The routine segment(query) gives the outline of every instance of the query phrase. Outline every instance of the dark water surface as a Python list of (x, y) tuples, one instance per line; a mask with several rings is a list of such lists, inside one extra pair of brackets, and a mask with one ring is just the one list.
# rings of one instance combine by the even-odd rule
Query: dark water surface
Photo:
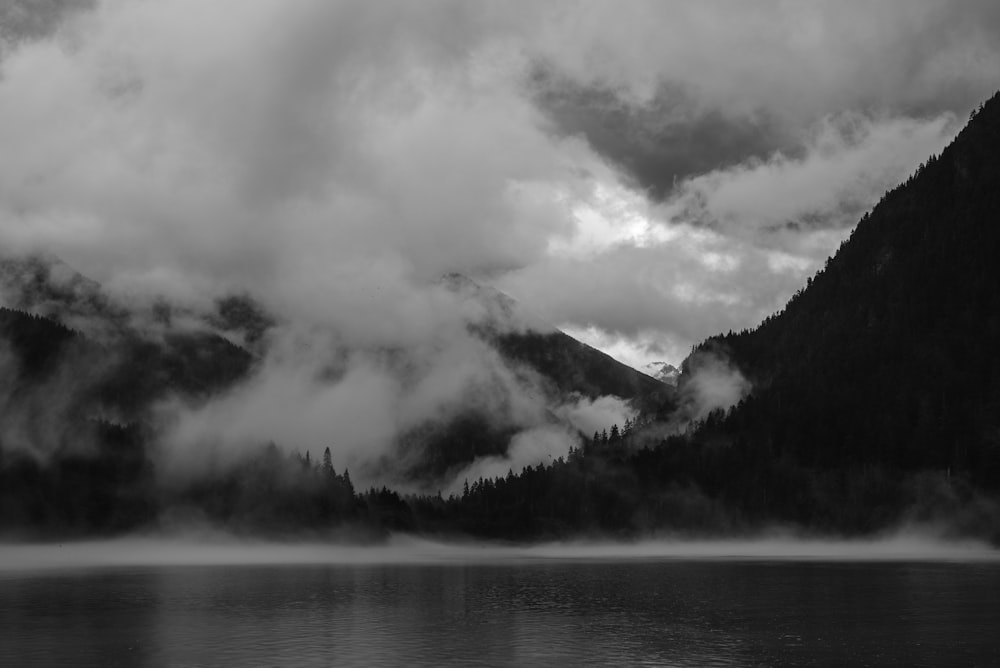
[(997, 563), (750, 561), (666, 560), (584, 561), (560, 560), (499, 564), (152, 566), (34, 572), (0, 570), (0, 666), (85, 666), (566, 665), (663, 665), (667, 666), (846, 665), (1000, 666), (1000, 567)]

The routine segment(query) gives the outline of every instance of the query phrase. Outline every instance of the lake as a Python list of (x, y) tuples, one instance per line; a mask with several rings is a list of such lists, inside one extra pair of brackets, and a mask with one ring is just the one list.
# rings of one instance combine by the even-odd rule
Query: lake
[[(315, 563), (315, 552), (282, 564), (270, 559), (138, 559), (134, 565), (121, 557), (79, 568), (63, 563), (18, 563), (18, 554), (0, 549), (0, 666), (79, 666), (574, 665), (729, 666), (785, 665), (968, 666), (1000, 665), (1000, 564), (994, 559), (953, 560), (934, 557), (910, 561), (884, 554), (876, 559), (770, 558), (761, 555), (657, 556), (652, 552), (618, 558), (601, 551), (574, 559), (571, 552), (502, 554), (488, 558), (459, 552), (454, 558), (393, 559), (378, 551), (367, 561), (362, 550), (330, 563)], [(257, 548), (235, 546), (249, 556)]]

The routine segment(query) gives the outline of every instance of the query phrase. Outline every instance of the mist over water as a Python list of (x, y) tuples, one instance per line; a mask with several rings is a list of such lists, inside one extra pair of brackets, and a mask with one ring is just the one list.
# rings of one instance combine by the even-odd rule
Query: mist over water
[(22, 571), (141, 566), (372, 565), (522, 564), (532, 562), (690, 560), (694, 561), (743, 560), (852, 562), (893, 561), (1000, 562), (1000, 550), (978, 541), (941, 540), (925, 534), (902, 533), (871, 540), (804, 539), (787, 536), (709, 540), (661, 539), (630, 542), (590, 541), (556, 542), (524, 546), (479, 542), (444, 542), (399, 535), (377, 545), (336, 544), (313, 542), (275, 542), (239, 539), (224, 533), (167, 537), (140, 537), (111, 540), (52, 543), (0, 543), (0, 571)]
[(379, 547), (243, 543), (218, 536), (199, 540), (134, 539), (96, 543), (3, 546), (0, 555), (0, 665), (73, 665), (406, 666), (641, 665), (674, 666), (881, 665), (892, 666), (995, 665), (1000, 655), (995, 632), (1000, 620), (994, 596), (1000, 583), (1000, 558), (982, 545), (940, 545), (931, 540), (901, 536), (869, 543), (767, 539), (753, 541), (550, 544), (530, 548), (443, 544), (398, 537)]

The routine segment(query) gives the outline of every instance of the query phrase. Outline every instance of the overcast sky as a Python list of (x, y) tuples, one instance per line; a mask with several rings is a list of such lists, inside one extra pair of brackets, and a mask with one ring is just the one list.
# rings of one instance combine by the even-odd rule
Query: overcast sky
[(752, 326), (785, 301), (844, 239), (865, 209), (955, 135), (973, 107), (1000, 87), (1000, 4), (992, 0), (912, 0), (801, 2), (542, 2), (255, 0), (0, 0), (0, 243), (5, 248), (43, 247), (118, 292), (161, 293), (200, 301), (232, 289), (249, 288), (277, 311), (334, 325), (361, 338), (396, 335), (435, 314), (421, 288), (446, 272), (461, 272), (506, 291), (545, 319), (637, 366), (659, 358), (678, 364), (693, 343), (716, 332)]

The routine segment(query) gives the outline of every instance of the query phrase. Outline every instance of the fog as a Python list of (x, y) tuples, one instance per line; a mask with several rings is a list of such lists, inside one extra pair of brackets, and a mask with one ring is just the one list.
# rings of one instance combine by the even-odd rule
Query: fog
[[(0, 246), (7, 252), (43, 250), (60, 256), (134, 313), (132, 325), (151, 338), (163, 336), (163, 324), (143, 314), (161, 301), (208, 313), (220, 296), (250, 293), (276, 320), (247, 379), (211, 398), (168, 397), (158, 407), (158, 471), (187, 480), (215, 466), (230, 466), (268, 442), (317, 458), (329, 446), (336, 470), (348, 468), (359, 486), (400, 483), (414, 454), (396, 447), (414, 433), (474, 411), (509, 437), (505, 451), (478, 458), (425, 488), (456, 491), (467, 478), (498, 476), (561, 457), (585, 435), (637, 416), (621, 397), (553, 396), (531, 371), (502, 358), (470, 325), (503, 333), (550, 322), (639, 366), (662, 358), (677, 363), (691, 344), (717, 332), (750, 326), (779, 307), (825, 259), (879, 195), (953, 138), (971, 106), (992, 91), (1000, 55), (1000, 15), (990, 3), (896, 0), (873, 10), (861, 3), (771, 4), (775, 17), (721, 3), (540, 3), (518, 9), (444, 0), (418, 9), (405, 3), (248, 0), (77, 3), (13, 1), (0, 10), (0, 153), (16, 158), (0, 162)], [(49, 385), (29, 394), (0, 391), (2, 447), (29, 450), (41, 460), (62, 447), (70, 398), (60, 388), (82, 386), (89, 377), (70, 366)], [(656, 436), (737, 404), (749, 391), (749, 379), (716, 350), (688, 361), (677, 415), (646, 430)], [(528, 321), (468, 283), (439, 281), (455, 271), (507, 291), (541, 315)], [(101, 321), (61, 303), (51, 307), (73, 328), (99, 333)], [(203, 320), (177, 316), (174, 330), (205, 327)], [(61, 270), (49, 277), (75, 286), (73, 275)], [(0, 373), (10, 375), (6, 351), (0, 350)]]
[[(1000, 18), (992, 3), (897, 0), (885, 3), (765, 3), (764, 10), (721, 3), (533, 3), (528, 8), (442, 0), (425, 6), (318, 0), (220, 0), (210, 6), (189, 0), (77, 2), (10, 0), (0, 4), (0, 153), (17, 157), (0, 164), (0, 242), (8, 249), (45, 248), (117, 293), (155, 294), (200, 303), (233, 289), (247, 289), (281, 315), (323, 323), (363, 340), (419, 330), (423, 283), (451, 270), (496, 279), (558, 324), (589, 329), (635, 352), (638, 364), (668, 358), (715, 331), (749, 326), (790, 295), (839, 242), (859, 211), (951, 138), (970, 108), (994, 88)], [(710, 253), (726, 255), (731, 263), (703, 262)], [(793, 264), (770, 262), (777, 247)]]
[[(931, 2), (895, 2), (880, 10), (834, 2), (782, 11), (783, 20), (760, 20), (758, 10), (643, 2), (570, 4), (555, 1), (514, 8), (448, 1), (428, 4), (258, 0), (127, 2), (17, 2), (0, 10), (0, 153), (17, 157), (0, 165), (0, 245), (7, 251), (42, 250), (57, 254), (119, 300), (145, 306), (151, 298), (208, 310), (217, 296), (249, 292), (280, 322), (256, 374), (229, 393), (199, 405), (165, 401), (167, 467), (176, 472), (197, 471), (205, 454), (224, 462), (268, 441), (316, 456), (330, 446), (336, 467), (358, 470), (394, 455), (393, 442), (428, 421), (443, 421), (472, 407), (519, 434), (509, 456), (474, 463), (485, 473), (548, 461), (576, 443), (574, 433), (555, 434), (549, 414), (585, 434), (623, 422), (631, 411), (618, 397), (547, 399), (529, 374), (506, 364), (466, 330), (469, 323), (496, 319), (476, 296), (442, 288), (437, 278), (453, 271), (496, 285), (539, 310), (541, 316), (639, 365), (664, 358), (676, 364), (689, 345), (713, 333), (751, 325), (779, 306), (825, 258), (878, 195), (952, 138), (969, 107), (990, 89), (1000, 48), (992, 37), (999, 18), (987, 2), (967, 3), (961, 13)], [(721, 365), (706, 365), (687, 384), (692, 420), (740, 401), (746, 379)], [(62, 312), (68, 324), (90, 332), (94, 321)], [(910, 19), (904, 28), (895, 16), (904, 3)], [(881, 63), (885, 73), (874, 77), (868, 58)], [(156, 336), (156, 322), (136, 324)]]
[(732, 539), (653, 539), (630, 542), (582, 541), (545, 543), (529, 546), (475, 542), (438, 542), (399, 534), (378, 545), (338, 544), (312, 542), (284, 543), (242, 539), (223, 533), (204, 533), (165, 537), (135, 537), (104, 541), (0, 544), (0, 572), (116, 567), (311, 565), (463, 565), (467, 564), (514, 565), (531, 562), (658, 560), (744, 560), (842, 562), (889, 561), (1000, 562), (1000, 551), (983, 542), (972, 540), (942, 540), (931, 531), (908, 530), (873, 539), (799, 538), (787, 533), (776, 533), (754, 538)]
[(699, 420), (705, 418), (711, 411), (726, 410), (734, 406), (749, 393), (751, 385), (744, 375), (732, 364), (723, 350), (713, 348), (699, 350), (686, 359), (683, 366), (684, 370), (679, 383), (682, 395), (682, 405), (675, 418)]
[[(257, 454), (265, 443), (273, 442), (286, 452), (310, 453), (317, 458), (329, 447), (337, 470), (348, 468), (361, 486), (389, 484), (422, 490), (459, 487), (466, 478), (551, 462), (579, 444), (579, 432), (590, 433), (635, 416), (628, 401), (609, 395), (592, 398), (557, 391), (533, 369), (502, 356), (489, 337), (528, 332), (549, 333), (553, 328), (506, 295), (455, 273), (416, 288), (380, 281), (359, 297), (345, 328), (320, 320), (292, 321), (265, 312), (268, 323), (260, 338), (247, 347), (255, 358), (246, 377), (214, 394), (194, 397), (172, 389), (157, 398), (148, 415), (159, 430), (155, 446), (157, 473), (172, 483), (218, 473)], [(87, 354), (61, 353), (49, 378), (37, 387), (0, 392), (5, 419), (0, 426), (0, 450), (28, 452), (42, 462), (61, 449), (78, 453), (88, 448), (69, 416), (107, 372), (119, 366), (116, 353), (124, 321), (130, 333), (158, 344), (179, 333), (213, 333), (238, 342), (244, 331), (227, 329), (214, 312), (167, 301), (129, 301), (108, 293), (54, 257), (40, 256), (36, 260), (6, 261), (1, 270), (18, 273), (0, 300), (38, 314), (57, 313), (68, 304), (71, 317), (62, 319), (102, 347), (103, 366), (88, 360)], [(470, 469), (440, 480), (410, 480), (406, 467), (420, 464), (425, 443), (413, 434), (445, 428), (458, 417), (473, 413), (500, 430), (510, 432), (510, 452), (468, 463)], [(87, 416), (121, 424), (129, 422), (112, 407), (88, 405)], [(0, 342), (0, 373), (15, 378), (20, 361)], [(36, 273), (56, 291), (58, 299), (31, 288)], [(92, 301), (109, 306), (114, 316), (86, 308)], [(63, 291), (74, 295), (86, 289), (87, 300), (62, 299)], [(169, 318), (155, 312), (157, 304), (169, 310)], [(369, 319), (368, 305), (380, 311)]]

